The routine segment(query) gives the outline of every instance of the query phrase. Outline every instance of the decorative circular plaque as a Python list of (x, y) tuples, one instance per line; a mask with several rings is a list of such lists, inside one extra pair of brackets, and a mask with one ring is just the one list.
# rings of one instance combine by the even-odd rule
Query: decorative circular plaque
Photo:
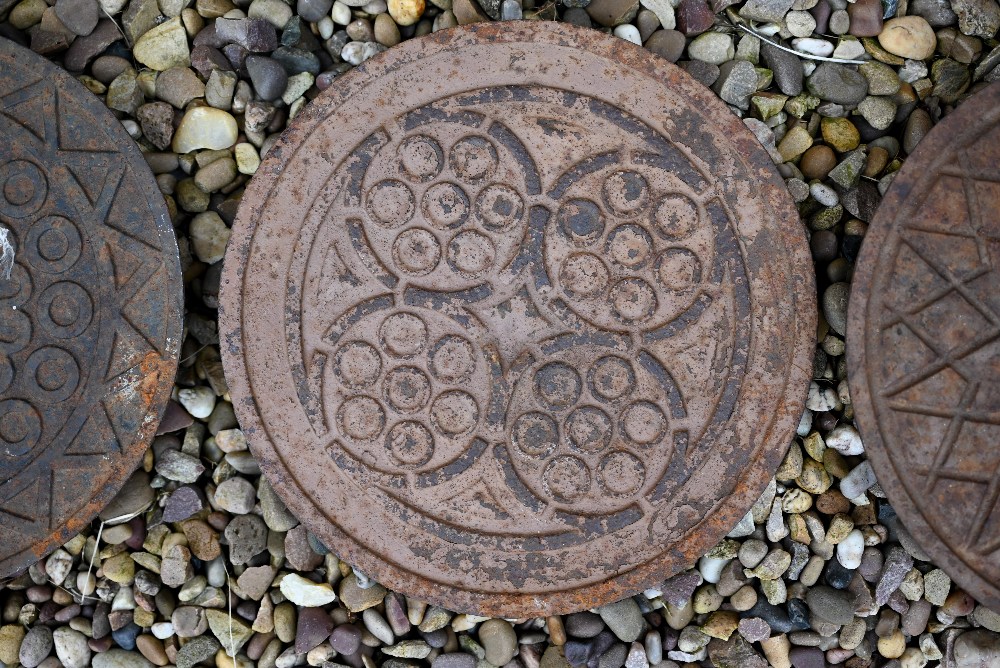
[(513, 617), (577, 610), (624, 597), (682, 569), (723, 536), (754, 503), (785, 451), (802, 409), (816, 325), (813, 277), (804, 234), (783, 185), (755, 139), (727, 109), (681, 70), (619, 39), (554, 23), (508, 23), (455, 29), (405, 43), (342, 77), (294, 123), (266, 160), (243, 200), (223, 275), (222, 346), (235, 405), (256, 456), (286, 504), (333, 550), (380, 581), (413, 596), (457, 609)]
[(851, 390), (858, 423), (877, 477), (903, 522), (927, 553), (965, 589), (989, 606), (1000, 610), (1000, 448), (1000, 261), (1000, 85), (994, 84), (966, 101), (929, 133), (895, 178), (872, 223), (859, 257), (851, 294), (847, 346)]
[(51, 62), (0, 38), (0, 235), (0, 576), (8, 576), (30, 565), (83, 529), (122, 486), (141, 460), (171, 391), (180, 341), (183, 309), (178, 250), (163, 199), (142, 156), (117, 119), (87, 90)]

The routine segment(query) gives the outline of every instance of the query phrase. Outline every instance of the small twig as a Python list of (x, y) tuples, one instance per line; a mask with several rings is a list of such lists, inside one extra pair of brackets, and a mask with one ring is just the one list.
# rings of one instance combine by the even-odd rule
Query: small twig
[(758, 33), (752, 29), (742, 24), (735, 24), (736, 27), (779, 49), (803, 58), (822, 61), (846, 64), (863, 64), (867, 61), (819, 56), (795, 50), (787, 47)]

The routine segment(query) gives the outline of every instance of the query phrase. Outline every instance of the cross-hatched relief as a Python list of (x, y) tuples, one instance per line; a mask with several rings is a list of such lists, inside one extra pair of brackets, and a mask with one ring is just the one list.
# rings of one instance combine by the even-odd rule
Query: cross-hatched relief
[(168, 395), (179, 344), (180, 282), (172, 229), (138, 150), (127, 150), (123, 132), (103, 129), (113, 120), (93, 96), (46, 61), (11, 45), (0, 50), (0, 139), (6, 150), (0, 166), (0, 222), (8, 267), (0, 273), (0, 487), (0, 576), (21, 568), (69, 538), (108, 501), (139, 460)]

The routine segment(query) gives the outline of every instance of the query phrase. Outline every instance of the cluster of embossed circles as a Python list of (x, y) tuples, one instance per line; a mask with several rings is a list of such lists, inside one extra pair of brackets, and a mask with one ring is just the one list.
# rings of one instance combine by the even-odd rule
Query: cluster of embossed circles
[[(512, 229), (524, 219), (525, 204), (521, 195), (509, 185), (491, 180), (497, 171), (499, 160), (497, 149), (488, 138), (473, 133), (454, 143), (447, 155), (438, 140), (428, 135), (412, 135), (399, 145), (396, 155), (403, 172), (400, 178), (386, 178), (373, 185), (367, 196), (367, 209), (374, 223), (392, 230), (405, 227), (392, 241), (392, 257), (396, 266), (409, 276), (426, 276), (443, 265), (452, 273), (466, 279), (480, 278), (496, 266), (498, 247), (509, 240)], [(423, 226), (408, 225), (418, 213)]]
[[(35, 402), (44, 406), (66, 401), (80, 385), (82, 371), (76, 357), (63, 346), (72, 345), (71, 340), (84, 334), (94, 321), (95, 303), (89, 291), (73, 280), (73, 271), (84, 252), (83, 239), (75, 223), (65, 217), (47, 212), (45, 205), (49, 198), (49, 183), (42, 168), (29, 160), (17, 159), (0, 166), (0, 223), (17, 259), (11, 268), (10, 278), (0, 281), (0, 307), (3, 311), (5, 337), (0, 343), (0, 351), (6, 355), (0, 365), (0, 394), (16, 394), (18, 398), (10, 398), (0, 402), (0, 456), (15, 458), (27, 455), (38, 443), (43, 431), (43, 413)], [(18, 373), (11, 360), (30, 345), (34, 346)], [(34, 296), (33, 319), (26, 310)], [(15, 232), (18, 228), (26, 229), (19, 240)], [(33, 270), (34, 282), (25, 267)]]
[(475, 350), (469, 340), (454, 334), (446, 334), (431, 342), (425, 322), (411, 312), (395, 312), (383, 317), (379, 326), (379, 347), (357, 340), (348, 341), (339, 348), (335, 360), (335, 375), (352, 393), (340, 406), (337, 417), (340, 433), (358, 442), (384, 440), (386, 450), (396, 465), (402, 468), (415, 468), (427, 464), (434, 455), (436, 439), (469, 436), (480, 422), (479, 405), (472, 395), (458, 387), (472, 377), (477, 365)]
[(576, 250), (565, 258), (555, 274), (571, 305), (578, 303), (588, 305), (596, 312), (598, 326), (647, 326), (665, 318), (656, 316), (661, 306), (658, 295), (665, 291), (676, 293), (689, 292), (703, 281), (703, 263), (696, 250), (683, 242), (697, 230), (704, 229), (704, 220), (698, 204), (685, 193), (671, 192), (655, 195), (646, 176), (634, 169), (616, 169), (606, 174), (602, 182), (593, 183), (594, 189), (599, 188), (600, 196), (595, 198), (575, 196), (561, 202), (557, 215), (558, 230), (561, 237), (571, 242)]
[[(511, 441), (520, 453), (541, 463), (541, 481), (547, 497), (560, 502), (570, 503), (593, 493), (627, 497), (634, 494), (642, 487), (645, 476), (644, 458), (634, 452), (661, 442), (667, 432), (668, 418), (655, 403), (636, 397), (636, 373), (631, 362), (619, 355), (606, 355), (599, 358), (582, 374), (564, 361), (549, 361), (539, 366), (530, 376), (536, 405), (518, 415), (511, 428)], [(599, 489), (592, 489), (595, 480)]]

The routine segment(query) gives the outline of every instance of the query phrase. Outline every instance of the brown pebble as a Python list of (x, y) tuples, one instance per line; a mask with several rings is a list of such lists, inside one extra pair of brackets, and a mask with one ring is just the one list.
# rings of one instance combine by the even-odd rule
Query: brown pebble
[(489, 17), (484, 13), (475, 0), (454, 0), (453, 7), (453, 12), (459, 25), (467, 25), (473, 23), (490, 21)]
[(374, 40), (388, 47), (394, 46), (400, 42), (401, 38), (399, 28), (388, 14), (380, 14), (376, 16), (374, 24)]
[(800, 162), (799, 167), (805, 177), (810, 180), (814, 179), (821, 180), (825, 179), (831, 170), (836, 166), (837, 162), (834, 152), (829, 146), (823, 145), (817, 145), (811, 147), (804, 153)]
[(550, 639), (551, 644), (558, 646), (564, 645), (566, 641), (566, 635), (561, 617), (557, 616), (551, 616), (546, 619), (546, 624)]
[(918, 108), (913, 111), (907, 121), (904, 132), (903, 141), (903, 149), (907, 154), (911, 154), (916, 148), (918, 144), (930, 130), (933, 124), (927, 111)]
[(863, 172), (864, 176), (874, 178), (885, 168), (889, 160), (888, 152), (883, 147), (873, 147), (868, 154), (865, 167)]
[(705, 0), (681, 0), (676, 11), (676, 21), (677, 29), (688, 36), (702, 33), (711, 28), (714, 23), (715, 15)]
[(164, 649), (163, 642), (151, 635), (142, 634), (136, 638), (136, 647), (143, 656), (152, 663), (157, 666), (164, 666), (169, 665), (170, 661)]
[(831, 489), (819, 495), (816, 500), (816, 509), (821, 513), (828, 515), (835, 515), (839, 513), (846, 513), (850, 512), (851, 506), (850, 502), (839, 490)]
[(662, 57), (671, 62), (676, 62), (683, 53), (686, 45), (686, 40), (683, 34), (676, 30), (658, 30), (652, 34), (645, 43), (645, 47), (653, 53)]

